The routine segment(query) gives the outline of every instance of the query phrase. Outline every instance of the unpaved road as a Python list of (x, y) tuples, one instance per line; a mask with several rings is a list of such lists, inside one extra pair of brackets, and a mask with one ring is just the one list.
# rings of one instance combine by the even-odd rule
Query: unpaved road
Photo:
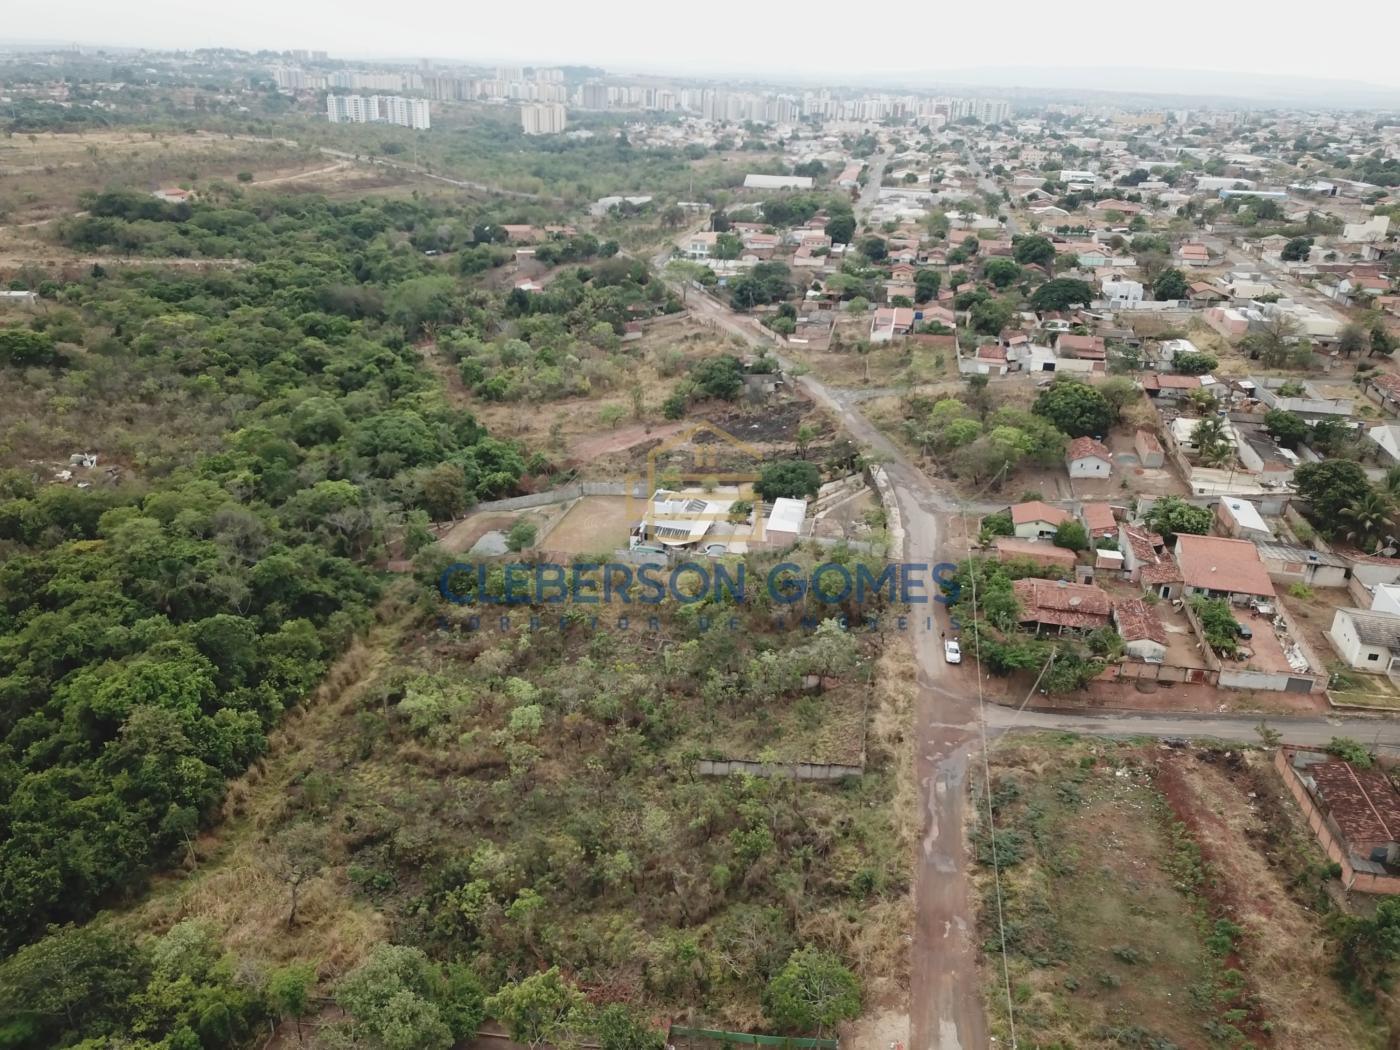
[[(915, 768), (923, 817), (921, 839), (914, 866), (915, 928), (913, 932), (909, 1047), (913, 1050), (984, 1050), (989, 1045), (977, 966), (975, 919), (971, 899), (965, 824), (969, 757), (980, 743), (981, 723), (977, 699), (945, 687), (948, 665), (943, 661), (941, 633), (948, 628), (941, 607), (930, 605), (928, 615), (911, 616), (911, 637), (919, 671), (914, 723)], [(883, 462), (897, 495), (905, 533), (904, 560), (929, 563), (956, 561), (967, 552), (944, 549), (945, 521), (958, 507), (844, 396), (807, 374), (794, 380), (815, 401), (837, 417), (851, 436)], [(708, 295), (691, 292), (688, 305), (696, 315), (752, 345), (774, 351), (773, 343), (755, 319), (737, 316)], [(790, 375), (792, 365), (774, 354)]]

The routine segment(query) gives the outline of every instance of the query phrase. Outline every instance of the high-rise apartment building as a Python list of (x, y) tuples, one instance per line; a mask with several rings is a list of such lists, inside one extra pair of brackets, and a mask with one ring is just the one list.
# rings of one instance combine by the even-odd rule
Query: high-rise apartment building
[(521, 123), (524, 134), (531, 135), (556, 134), (564, 131), (566, 126), (566, 111), (564, 105), (557, 103), (527, 103), (521, 107)]
[(327, 116), (330, 123), (388, 123), (420, 130), (427, 130), (431, 127), (428, 102), (422, 99), (411, 99), (398, 96), (368, 96), (328, 94), (327, 99)]

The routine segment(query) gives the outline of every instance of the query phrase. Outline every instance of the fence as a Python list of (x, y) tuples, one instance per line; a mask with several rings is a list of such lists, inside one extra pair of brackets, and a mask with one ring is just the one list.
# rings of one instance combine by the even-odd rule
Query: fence
[(796, 1048), (815, 1050), (839, 1050), (839, 1039), (774, 1036), (716, 1030), (699, 1029), (683, 1027), (673, 1025), (669, 1030), (667, 1042), (673, 1045), (677, 1037), (697, 1038), (729, 1043)]
[(725, 776), (739, 774), (768, 778), (783, 777), (799, 780), (836, 780), (864, 774), (863, 766), (799, 762), (789, 763), (766, 763), (748, 760), (702, 760), (696, 763), (695, 772), (702, 776)]
[(1298, 774), (1293, 769), (1290, 762), (1291, 748), (1278, 748), (1275, 753), (1274, 764), (1288, 789), (1302, 809), (1309, 827), (1316, 836), (1327, 857), (1342, 867), (1342, 882), (1347, 889), (1367, 893), (1383, 893), (1390, 894), (1400, 892), (1400, 877), (1355, 871), (1349, 853), (1343, 846), (1340, 837), (1335, 833), (1331, 822), (1315, 803)]
[(489, 501), (483, 501), (473, 506), (472, 511), (505, 511), (531, 508), (567, 501), (585, 496), (629, 496), (644, 499), (649, 497), (644, 480), (628, 484), (620, 482), (591, 482), (583, 481), (538, 493)]

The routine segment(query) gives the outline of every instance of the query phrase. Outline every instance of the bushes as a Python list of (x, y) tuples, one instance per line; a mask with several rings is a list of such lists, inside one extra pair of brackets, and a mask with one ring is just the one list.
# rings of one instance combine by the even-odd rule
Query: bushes
[(812, 498), (816, 496), (821, 483), (820, 473), (816, 465), (806, 461), (785, 460), (765, 465), (754, 488), (756, 493), (763, 499), (770, 502), (779, 498)]

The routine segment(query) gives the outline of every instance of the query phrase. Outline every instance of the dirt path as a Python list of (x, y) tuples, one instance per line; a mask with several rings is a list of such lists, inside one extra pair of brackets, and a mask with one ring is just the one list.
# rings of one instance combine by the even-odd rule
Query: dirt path
[[(910, 633), (919, 674), (914, 723), (914, 767), (924, 819), (920, 846), (914, 859), (915, 921), (908, 1025), (910, 1050), (986, 1050), (988, 1039), (977, 960), (976, 927), (969, 876), (966, 807), (970, 756), (980, 741), (980, 709), (975, 696), (943, 660), (941, 634), (949, 628), (941, 605), (914, 606)], [(884, 464), (897, 495), (905, 533), (905, 561), (931, 563), (957, 560), (967, 552), (946, 549), (951, 515), (959, 509), (957, 502), (935, 484), (845, 397), (808, 374), (794, 380), (814, 401), (832, 413), (855, 441), (865, 446)], [(773, 351), (773, 342), (755, 319), (735, 315), (723, 304), (703, 293), (691, 292), (688, 304), (696, 317), (753, 345)], [(780, 365), (791, 374), (792, 364), (776, 353)]]
[(350, 166), (350, 161), (342, 160), (328, 166), (317, 169), (284, 176), (279, 176), (263, 179), (254, 179), (249, 185), (258, 187), (291, 182), (312, 178), (344, 169)]
[(634, 446), (648, 441), (663, 439), (683, 430), (688, 425), (680, 422), (657, 425), (636, 424), (600, 434), (583, 437), (569, 446), (569, 454), (572, 459), (591, 460), (614, 453), (624, 451)]

